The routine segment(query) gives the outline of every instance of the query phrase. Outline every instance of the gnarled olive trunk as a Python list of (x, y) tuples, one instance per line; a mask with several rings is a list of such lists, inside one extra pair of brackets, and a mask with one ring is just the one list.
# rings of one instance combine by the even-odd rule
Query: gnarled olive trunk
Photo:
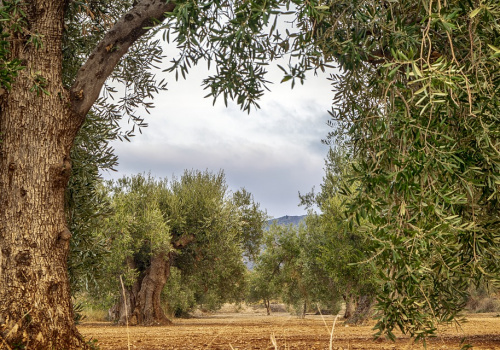
[(171, 324), (171, 322), (166, 316), (161, 306), (161, 293), (167, 281), (170, 274), (170, 270), (172, 254), (162, 253), (154, 255), (151, 259), (151, 264), (139, 277), (132, 287), (128, 287), (121, 291), (121, 296), (118, 307), (118, 323), (123, 325), (128, 323), (130, 325), (160, 325)]
[(44, 47), (36, 48), (27, 42), (28, 36), (13, 34), (11, 50), (13, 56), (19, 58), (25, 66), (13, 84), (11, 91), (3, 93), (0, 100), (0, 323), (0, 345), (9, 344), (10, 348), (45, 349), (68, 349), (83, 348), (84, 344), (74, 325), (67, 271), (67, 258), (71, 234), (66, 225), (64, 210), (64, 193), (71, 170), (69, 152), (81, 121), (71, 119), (67, 95), (61, 83), (62, 66), (61, 47), (64, 1), (34, 1), (25, 9), (30, 32), (41, 34)]
[(367, 295), (361, 295), (357, 300), (355, 309), (351, 316), (346, 321), (347, 323), (352, 324), (360, 324), (366, 321), (371, 315), (372, 310), (374, 302), (373, 296)]
[(348, 319), (347, 320), (351, 318), (354, 312), (355, 308), (355, 299), (353, 296), (349, 295), (343, 295), (343, 297), (345, 304), (345, 308), (344, 319)]
[[(71, 235), (66, 224), (64, 209), (64, 193), (71, 170), (69, 155), (75, 136), (99, 93), (104, 82), (131, 45), (176, 6), (172, 3), (158, 0), (141, 0), (123, 16), (103, 38), (78, 72), (72, 87), (67, 91), (62, 84), (62, 39), (67, 1), (30, 0), (25, 2), (12, 2), (11, 6), (20, 8), (11, 13), (18, 29), (6, 22), (1, 32), (12, 30), (9, 42), (12, 59), (18, 59), (24, 67), (8, 92), (0, 88), (0, 345), (8, 348), (45, 349), (83, 349), (85, 344), (74, 326), (67, 271), (67, 257)], [(42, 42), (36, 45), (35, 37)]]

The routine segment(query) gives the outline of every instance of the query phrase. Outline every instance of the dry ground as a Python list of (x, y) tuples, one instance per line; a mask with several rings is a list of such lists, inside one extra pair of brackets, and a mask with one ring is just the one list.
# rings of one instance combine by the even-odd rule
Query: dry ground
[[(173, 326), (157, 327), (132, 327), (128, 328), (115, 326), (109, 323), (85, 323), (78, 327), (85, 337), (96, 339), (102, 350), (111, 350), (210, 349), (290, 349), (329, 349), (330, 335), (334, 317), (309, 315), (304, 320), (284, 313), (267, 316), (260, 312), (251, 313), (218, 313), (210, 316), (188, 319), (176, 319)], [(439, 337), (429, 342), (427, 349), (459, 349), (461, 340), (465, 337), (468, 343), (474, 345), (474, 349), (483, 349), (500, 350), (500, 318), (498, 314), (475, 314), (468, 317), (468, 323), (463, 324), (461, 330), (454, 326), (442, 329)], [(355, 326), (345, 327), (340, 319), (336, 323), (333, 339), (333, 349), (413, 349), (423, 349), (422, 344), (414, 344), (406, 337), (401, 337), (394, 343), (388, 340), (373, 340), (373, 323), (365, 326)], [(276, 348), (271, 339), (274, 335)]]

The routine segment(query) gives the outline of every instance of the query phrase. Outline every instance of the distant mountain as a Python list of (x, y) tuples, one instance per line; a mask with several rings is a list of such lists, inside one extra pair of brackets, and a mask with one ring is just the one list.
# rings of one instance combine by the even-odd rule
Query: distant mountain
[(289, 225), (291, 224), (295, 226), (298, 226), (300, 222), (304, 220), (306, 216), (307, 215), (297, 216), (290, 216), (286, 215), (288, 216), (283, 216), (278, 218), (274, 218), (270, 220), (268, 220), (268, 224), (269, 226), (274, 222), (275, 222), (279, 225)]

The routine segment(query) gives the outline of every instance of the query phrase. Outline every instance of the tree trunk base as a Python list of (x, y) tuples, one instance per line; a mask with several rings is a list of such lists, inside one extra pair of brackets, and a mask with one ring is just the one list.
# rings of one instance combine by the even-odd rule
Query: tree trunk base
[(373, 298), (367, 295), (363, 295), (357, 300), (356, 307), (351, 317), (348, 318), (345, 322), (348, 324), (361, 324), (365, 322), (371, 315), (372, 308), (373, 304)]
[[(30, 322), (25, 325), (21, 322), (8, 321), (0, 326), (0, 349), (31, 349), (35, 350), (56, 349), (76, 349), (89, 350), (93, 348), (83, 337), (74, 326), (60, 327), (57, 331), (48, 329), (48, 322), (43, 324)], [(49, 339), (45, 336), (47, 333), (52, 335)], [(38, 332), (34, 332), (34, 329), (38, 329)]]
[[(118, 324), (133, 326), (137, 325), (146, 326), (156, 326), (171, 325), (172, 321), (167, 318), (162, 308), (161, 301), (161, 293), (170, 275), (170, 269), (171, 255), (162, 252), (155, 255), (151, 258), (151, 265), (140, 276), (131, 287), (123, 287), (119, 303), (110, 310), (110, 316), (118, 318)], [(135, 262), (127, 261), (129, 267), (135, 268)]]

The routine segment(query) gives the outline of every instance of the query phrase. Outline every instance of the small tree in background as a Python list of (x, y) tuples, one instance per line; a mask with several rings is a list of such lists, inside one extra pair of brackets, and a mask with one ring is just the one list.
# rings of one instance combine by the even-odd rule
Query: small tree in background
[(259, 264), (254, 266), (253, 270), (249, 272), (248, 280), (248, 293), (246, 297), (247, 302), (252, 303), (263, 302), (267, 315), (271, 315), (271, 301), (279, 299), (279, 287), (274, 283), (272, 271), (270, 274), (263, 265)]
[(320, 210), (320, 214), (310, 213), (306, 221), (311, 233), (310, 241), (318, 247), (313, 259), (319, 264), (320, 270), (327, 274), (333, 290), (332, 295), (341, 296), (346, 306), (345, 318), (350, 322), (356, 323), (362, 321), (369, 316), (368, 312), (374, 300), (376, 285), (375, 281), (376, 269), (370, 261), (372, 254), (372, 244), (359, 225), (350, 225), (346, 217), (346, 212), (353, 198), (348, 193), (356, 188), (360, 183), (349, 183), (353, 173), (351, 168), (355, 161), (349, 157), (345, 149), (339, 148), (330, 148), (325, 161), (325, 174), (320, 192), (316, 194), (312, 192), (301, 197), (302, 204), (308, 206), (317, 205)]
[(267, 309), (268, 313), (270, 312), (270, 300), (278, 297), (284, 302), (295, 307), (300, 304), (299, 313), (302, 313), (302, 307), (307, 301), (307, 287), (303, 284), (301, 264), (300, 262), (301, 256), (298, 233), (296, 229), (292, 225), (286, 226), (273, 223), (266, 232), (264, 238), (262, 252), (257, 258), (251, 280), (251, 292), (250, 296), (255, 299), (261, 297)]
[(257, 260), (250, 278), (250, 300), (262, 300), (269, 312), (270, 300), (277, 299), (292, 307), (295, 313), (301, 317), (305, 317), (306, 312), (311, 309), (315, 310), (319, 307), (325, 307), (330, 310), (338, 310), (338, 299), (335, 294), (328, 276), (318, 263), (315, 254), (320, 248), (311, 238), (315, 236), (310, 234), (310, 228), (303, 224), (296, 226), (290, 225), (286, 226), (273, 223), (265, 234), (263, 250)]

